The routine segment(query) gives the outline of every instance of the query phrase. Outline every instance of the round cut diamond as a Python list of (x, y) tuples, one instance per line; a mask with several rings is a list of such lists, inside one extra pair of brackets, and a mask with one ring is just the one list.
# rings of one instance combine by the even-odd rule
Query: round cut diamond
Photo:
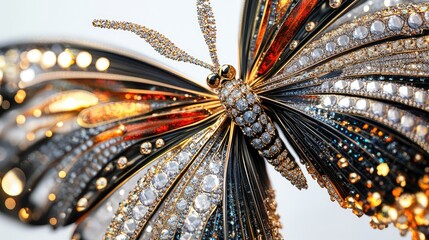
[(202, 225), (202, 221), (200, 217), (197, 213), (194, 212), (187, 216), (186, 220), (185, 221), (185, 229), (190, 232), (193, 232), (197, 230)]
[(335, 81), (334, 88), (342, 90), (346, 88), (347, 86), (347, 82), (343, 80), (340, 80), (336, 82)]
[(418, 125), (416, 128), (416, 132), (417, 136), (423, 138), (428, 134), (429, 130), (427, 126), (423, 125)]
[(253, 124), (252, 128), (255, 133), (260, 133), (262, 130), (262, 125), (258, 122), (257, 122)]
[(266, 115), (264, 114), (262, 114), (259, 119), (262, 124), (266, 125), (268, 120)]
[(361, 110), (367, 110), (369, 107), (369, 103), (368, 101), (364, 99), (361, 99), (357, 101), (356, 104), (356, 109)]
[(329, 52), (334, 52), (336, 48), (336, 44), (333, 42), (328, 42), (326, 45), (326, 50)]
[(385, 104), (377, 102), (372, 105), (372, 112), (376, 115), (381, 116), (385, 113), (386, 109), (386, 108)]
[(353, 33), (353, 37), (357, 39), (364, 39), (368, 36), (368, 32), (369, 33), (367, 28), (363, 26), (359, 26), (355, 28)]
[(143, 218), (146, 214), (148, 210), (146, 207), (140, 204), (136, 205), (132, 210), (133, 218), (137, 220), (139, 220)]
[(251, 128), (249, 127), (245, 127), (243, 130), (245, 135), (248, 136), (252, 136), (253, 132)]
[(125, 221), (123, 225), (123, 228), (122, 228), (125, 233), (130, 234), (134, 233), (134, 232), (136, 229), (136, 223), (133, 219), (129, 219)]
[(336, 97), (334, 96), (327, 96), (329, 97), (325, 97), (323, 101), (323, 105), (327, 107), (331, 107), (335, 105), (336, 101)]
[(244, 124), (244, 119), (241, 117), (236, 117), (235, 119), (235, 123), (239, 126), (245, 125)]
[(259, 139), (253, 139), (251, 143), (253, 147), (257, 150), (259, 150), (263, 148), (263, 144), (261, 140)]
[(352, 82), (350, 86), (351, 90), (356, 90), (354, 91), (360, 90), (362, 89), (364, 85), (362, 81), (360, 80), (356, 80)]
[(410, 14), (410, 15), (408, 19), (408, 25), (412, 28), (417, 29), (423, 24), (423, 20), (421, 16), (419, 16), (421, 15), (417, 13), (414, 13)]
[(347, 45), (348, 44), (350, 39), (349, 38), (347, 35), (343, 35), (339, 37), (338, 37), (337, 41), (338, 45), (343, 47)]
[(311, 55), (313, 59), (317, 59), (321, 58), (323, 54), (323, 50), (321, 48), (317, 48), (315, 49), (314, 49), (312, 53), (311, 54)]
[(190, 160), (191, 154), (187, 151), (183, 150), (185, 151), (182, 151), (178, 154), (177, 159), (180, 162), (178, 163), (185, 164)]
[(252, 108), (253, 112), (257, 113), (255, 114), (260, 114), (262, 111), (260, 106), (258, 105), (254, 105)]
[(401, 97), (407, 99), (412, 97), (413, 93), (413, 91), (411, 87), (405, 86), (401, 86), (399, 89), (399, 93)]
[(399, 111), (398, 111), (395, 109), (389, 109), (388, 112), (388, 119), (396, 123), (397, 121), (398, 123), (400, 119), (400, 115)]
[(130, 239), (127, 235), (123, 234), (121, 234), (117, 236), (116, 235), (115, 240), (129, 240)]
[(251, 104), (255, 103), (256, 99), (255, 95), (252, 93), (250, 93), (246, 95), (246, 98), (249, 104)]
[(169, 175), (167, 176), (172, 176), (176, 175), (179, 171), (179, 163), (176, 161), (169, 161), (165, 166), (164, 168), (165, 172)]
[(148, 189), (144, 189), (139, 195), (140, 202), (144, 205), (148, 206), (154, 203), (157, 197), (157, 195), (155, 191), (151, 188), (146, 188)]
[(237, 111), (238, 110), (242, 112), (244, 111), (248, 108), (248, 104), (247, 101), (243, 99), (239, 99), (236, 104)]
[(266, 144), (270, 143), (271, 139), (271, 135), (267, 132), (265, 132), (261, 135), (261, 139), (264, 144)]
[(165, 187), (165, 186), (168, 182), (168, 178), (167, 174), (163, 173), (159, 173), (155, 175), (152, 180), (152, 184), (154, 188), (159, 190)]
[(249, 124), (253, 123), (256, 119), (257, 117), (256, 113), (255, 113), (252, 111), (247, 111), (243, 114), (243, 118), (245, 122)]
[(189, 240), (193, 239), (193, 234), (187, 232), (182, 234), (181, 235), (179, 240)]
[(183, 211), (185, 210), (187, 206), (187, 202), (186, 200), (182, 198), (183, 199), (181, 199), (177, 202), (176, 207), (178, 211)]
[(428, 11), (424, 13), (424, 17), (427, 22), (429, 22), (429, 11)]
[(420, 104), (424, 104), (426, 101), (427, 96), (425, 92), (423, 91), (418, 91), (416, 92), (415, 93), (415, 101)]
[(380, 83), (376, 82), (369, 82), (367, 85), (367, 91), (370, 92), (375, 92), (379, 91), (381, 86), (380, 87)]
[(194, 205), (195, 210), (196, 210), (201, 213), (203, 213), (210, 209), (210, 198), (205, 194), (200, 194), (195, 198)]
[(202, 190), (206, 192), (211, 192), (218, 188), (219, 184), (219, 180), (217, 176), (212, 174), (205, 176), (203, 180), (202, 186)]
[(176, 215), (172, 215), (167, 221), (168, 225), (171, 227), (173, 227), (177, 224), (178, 220), (177, 216)]
[(385, 31), (385, 26), (383, 22), (379, 20), (374, 21), (371, 25), (371, 26), (370, 30), (372, 34), (377, 35), (383, 34)]
[(406, 115), (402, 116), (401, 120), (401, 124), (404, 128), (409, 130), (413, 127), (415, 123), (413, 117), (409, 115)]
[(220, 169), (221, 166), (220, 166), (219, 162), (215, 161), (211, 161), (209, 165), (209, 170), (210, 168), (211, 172), (216, 174), (219, 173)]
[(160, 237), (161, 240), (166, 240), (170, 239), (169, 231), (167, 229), (163, 229), (161, 232)]
[(338, 104), (339, 106), (339, 107), (343, 108), (347, 108), (351, 107), (353, 103), (352, 99), (351, 99), (347, 97), (346, 97), (342, 99), (341, 99)]
[(306, 56), (304, 56), (299, 59), (299, 64), (302, 66), (304, 66), (308, 64), (309, 60), (310, 59)]
[(395, 15), (390, 17), (389, 16), (388, 24), (388, 28), (392, 31), (401, 31), (403, 27), (404, 23), (403, 19), (400, 17)]
[(234, 89), (231, 94), (232, 97), (236, 99), (241, 97), (241, 91), (238, 89)]
[(383, 87), (383, 92), (389, 95), (393, 95), (396, 94), (397, 90), (397, 89), (396, 85), (395, 85), (391, 83), (387, 83), (389, 84), (385, 84)]

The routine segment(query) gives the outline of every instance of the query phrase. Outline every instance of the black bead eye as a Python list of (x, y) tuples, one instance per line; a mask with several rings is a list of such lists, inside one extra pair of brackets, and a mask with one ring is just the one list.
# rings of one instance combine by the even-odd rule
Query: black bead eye
[(207, 85), (211, 87), (212, 88), (218, 88), (220, 84), (220, 80), (221, 80), (219, 75), (215, 73), (212, 73), (208, 75), (206, 81), (207, 81)]
[(219, 70), (219, 75), (223, 78), (227, 80), (231, 80), (235, 78), (236, 72), (235, 68), (233, 66), (229, 65), (225, 64), (227, 65), (220, 66), (222, 67)]

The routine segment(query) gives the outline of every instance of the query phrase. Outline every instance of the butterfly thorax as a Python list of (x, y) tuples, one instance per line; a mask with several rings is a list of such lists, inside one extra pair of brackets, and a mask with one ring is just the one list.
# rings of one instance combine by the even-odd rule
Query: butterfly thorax
[(243, 133), (248, 139), (253, 147), (258, 151), (259, 155), (275, 166), (275, 168), (281, 172), (293, 184), (300, 189), (307, 188), (306, 180), (296, 162), (289, 158), (289, 154), (284, 145), (277, 132), (274, 124), (263, 108), (261, 100), (243, 80), (235, 78), (236, 72), (234, 67), (230, 65), (224, 65), (219, 68), (218, 73), (212, 73), (207, 78), (207, 84), (211, 87), (218, 90), (218, 96), (229, 118), (241, 129)]

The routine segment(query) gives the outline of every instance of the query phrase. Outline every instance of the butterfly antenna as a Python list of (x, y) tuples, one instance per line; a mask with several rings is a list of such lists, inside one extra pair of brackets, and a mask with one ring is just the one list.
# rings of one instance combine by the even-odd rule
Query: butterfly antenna
[(197, 13), (200, 29), (203, 34), (204, 38), (209, 50), (210, 55), (212, 62), (216, 69), (220, 67), (218, 58), (217, 54), (216, 43), (216, 23), (215, 19), (210, 2), (210, 0), (197, 0), (196, 7), (197, 5)]
[(186, 52), (178, 47), (166, 37), (162, 34), (154, 30), (141, 25), (129, 22), (120, 21), (104, 20), (100, 19), (93, 21), (93, 26), (96, 27), (109, 29), (122, 30), (132, 32), (142, 38), (148, 43), (150, 44), (152, 48), (163, 56), (170, 59), (183, 62), (187, 62), (192, 64), (206, 68), (213, 72), (217, 71), (218, 67), (212, 65), (198, 59), (190, 55)]

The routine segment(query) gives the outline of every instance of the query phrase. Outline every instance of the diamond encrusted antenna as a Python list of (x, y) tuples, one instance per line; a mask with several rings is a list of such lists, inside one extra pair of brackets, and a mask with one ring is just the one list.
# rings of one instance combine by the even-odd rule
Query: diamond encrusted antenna
[(166, 37), (162, 34), (154, 30), (141, 25), (129, 22), (120, 21), (102, 20), (93, 20), (93, 26), (95, 27), (119, 30), (129, 31), (134, 33), (142, 38), (151, 45), (153, 49), (165, 57), (177, 61), (188, 62), (192, 64), (206, 68), (214, 72), (217, 70), (217, 67), (200, 60), (190, 55), (186, 52), (179, 48)]
[(130, 22), (99, 19), (93, 20), (93, 26), (95, 27), (127, 31), (132, 32), (139, 36), (149, 43), (153, 49), (165, 57), (177, 61), (188, 62), (192, 64), (206, 68), (213, 72), (217, 72), (219, 68), (219, 64), (216, 47), (216, 31), (215, 20), (209, 0), (197, 0), (197, 11), (200, 28), (204, 36), (207, 45), (209, 49), (210, 55), (213, 65), (209, 64), (194, 57), (178, 47), (166, 37), (162, 34), (154, 30), (138, 24)]

